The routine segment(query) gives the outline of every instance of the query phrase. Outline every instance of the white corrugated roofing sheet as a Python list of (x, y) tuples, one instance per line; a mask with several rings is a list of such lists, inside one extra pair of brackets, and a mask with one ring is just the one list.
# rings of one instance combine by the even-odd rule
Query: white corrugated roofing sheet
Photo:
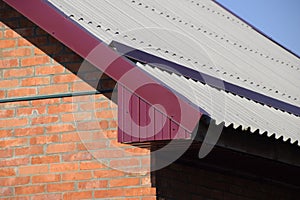
[[(234, 84), (288, 103), (300, 107), (300, 59), (268, 39), (236, 17), (210, 0), (116, 0), (112, 1), (98, 0), (83, 1), (79, 0), (49, 0), (54, 6), (101, 40), (108, 44), (114, 40), (201, 72), (217, 77)], [(226, 105), (226, 115), (222, 118), (217, 109), (211, 109), (216, 120), (232, 123), (236, 126), (242, 125), (253, 130), (260, 129), (262, 133), (266, 131), (271, 134), (276, 133), (276, 137), (290, 138), (292, 142), (300, 139), (300, 118), (231, 94), (225, 93), (225, 100), (229, 99)], [(187, 81), (189, 86), (195, 84), (195, 88), (200, 90), (204, 88), (216, 95), (211, 88), (175, 75), (165, 76), (164, 82), (170, 86), (175, 85), (173, 89), (183, 94), (188, 98), (193, 98), (187, 95), (183, 86)], [(160, 70), (147, 70), (159, 77), (165, 75)], [(200, 101), (197, 105), (204, 107), (208, 102)], [(178, 88), (176, 83), (181, 83)], [(219, 101), (216, 97), (213, 101)], [(225, 103), (216, 102), (221, 105)]]
[(146, 72), (162, 81), (165, 85), (173, 91), (182, 94), (190, 101), (196, 105), (201, 105), (202, 109), (209, 113), (211, 118), (216, 120), (217, 125), (225, 121), (225, 127), (233, 124), (234, 128), (241, 126), (245, 129), (250, 128), (251, 132), (259, 131), (260, 134), (267, 133), (268, 137), (274, 134), (276, 139), (281, 137), (285, 141), (291, 138), (291, 143), (293, 143), (299, 139), (300, 131), (300, 118), (279, 110), (255, 102), (239, 96), (234, 95), (225, 91), (216, 89), (206, 84), (171, 73), (163, 71), (157, 68), (138, 63), (137, 65)]

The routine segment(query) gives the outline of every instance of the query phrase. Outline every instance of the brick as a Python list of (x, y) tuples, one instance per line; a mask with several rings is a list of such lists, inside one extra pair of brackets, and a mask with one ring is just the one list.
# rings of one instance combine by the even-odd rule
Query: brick
[(38, 44), (39, 46), (46, 45), (48, 44), (48, 40), (46, 36), (41, 36), (39, 37), (32, 37), (27, 41), (17, 41), (19, 42), (18, 45), (21, 46), (33, 46), (29, 44)]
[(82, 190), (93, 189), (102, 188), (106, 188), (108, 185), (108, 181), (106, 180), (91, 180), (93, 181), (89, 181), (79, 182), (78, 185), (78, 189)]
[(73, 171), (78, 170), (78, 164), (76, 163), (60, 163), (58, 164), (51, 164), (50, 167), (50, 172), (58, 172)]
[(46, 165), (33, 165), (31, 166), (20, 166), (19, 169), (19, 174), (23, 175), (26, 174), (38, 174), (47, 173), (48, 171), (48, 166)]
[(6, 96), (6, 92), (4, 91), (0, 91), (0, 98), (4, 99)]
[(116, 118), (117, 116), (117, 111), (109, 110), (103, 110), (99, 112), (96, 112), (96, 117), (102, 119), (109, 119)]
[(66, 74), (62, 75), (57, 75), (53, 77), (52, 76), (53, 83), (71, 83), (77, 80), (78, 79), (76, 75), (72, 74)]
[[(131, 155), (148, 155), (150, 152), (150, 150), (146, 148), (132, 147), (134, 148), (129, 148), (125, 149), (125, 152), (129, 153)], [(111, 143), (111, 145), (115, 145), (113, 146), (117, 147), (119, 143), (116, 141), (113, 141), (117, 143)]]
[(117, 128), (118, 126), (118, 125), (117, 121), (113, 120), (109, 121), (109, 128)]
[(31, 138), (30, 139), (30, 143), (31, 145), (42, 144), (54, 143), (59, 141), (59, 139), (58, 135), (49, 135), (51, 136), (47, 135), (49, 136), (39, 136)]
[(108, 190), (101, 190), (95, 191), (94, 195), (96, 199), (97, 198), (101, 198), (122, 197), (124, 196), (124, 189), (112, 189)]
[(20, 35), (14, 31), (10, 29), (6, 30), (5, 29), (4, 34), (5, 38), (13, 38), (20, 37)]
[(67, 161), (65, 162), (72, 161), (88, 160), (91, 160), (93, 158), (91, 153), (87, 152), (76, 152), (78, 153), (66, 154), (62, 156), (63, 161)]
[(0, 49), (7, 48), (11, 48), (16, 46), (16, 40), (12, 39), (8, 39), (4, 40), (0, 40)]
[(85, 171), (87, 172), (78, 172), (66, 173), (62, 175), (62, 180), (64, 181), (79, 180), (84, 180), (91, 179), (92, 177), (92, 176), (91, 172)]
[(42, 183), (55, 182), (59, 182), (61, 179), (61, 175), (57, 174), (44, 174), (46, 175), (42, 175), (32, 176), (32, 182), (33, 184), (38, 183)]
[(70, 103), (74, 102), (78, 103), (83, 102), (89, 102), (93, 101), (94, 97), (95, 96), (89, 95), (85, 95), (87, 96), (80, 96), (66, 97), (62, 98), (63, 102), (68, 102)]
[(18, 67), (19, 65), (18, 59), (12, 58), (14, 59), (8, 59), (0, 60), (0, 68), (9, 68)]
[(43, 164), (54, 163), (58, 163), (60, 161), (60, 157), (57, 155), (53, 156), (40, 156), (32, 157), (31, 159), (31, 163), (34, 164)]
[(80, 104), (80, 108), (78, 108), (82, 111), (93, 111), (94, 113), (95, 107), (95, 103), (93, 102), (89, 102), (87, 103), (82, 103)]
[(0, 178), (0, 186), (10, 186), (25, 185), (29, 183), (30, 181), (30, 177), (28, 176), (17, 176), (19, 177), (5, 178)]
[(77, 106), (73, 104), (61, 104), (59, 105), (50, 105), (48, 108), (48, 113), (51, 114), (58, 114), (64, 112), (73, 112), (77, 110)]
[[(34, 30), (32, 27), (23, 27), (21, 26), (13, 30), (17, 33), (17, 34), (29, 36), (33, 36)], [(17, 37), (19, 37), (18, 35)]]
[(0, 147), (5, 148), (17, 146), (23, 146), (27, 144), (28, 140), (27, 138), (14, 138), (16, 139), (1, 140), (0, 143)]
[(10, 149), (0, 149), (0, 159), (3, 158), (9, 158), (13, 156), (13, 152), (12, 148), (8, 148)]
[(2, 197), (5, 196), (12, 196), (13, 195), (13, 191), (12, 188), (6, 187), (1, 187), (0, 189), (0, 193)]
[[(123, 161), (124, 152), (125, 151), (121, 149), (111, 150), (107, 150), (103, 149), (105, 150), (101, 150), (95, 151), (93, 152), (93, 156), (95, 156), (97, 158), (123, 158), (119, 161)], [(128, 161), (126, 159), (124, 163)]]
[(151, 185), (151, 178), (149, 174), (148, 176), (144, 177), (141, 178), (141, 185), (146, 186), (147, 185)]
[(32, 46), (32, 44), (27, 40), (23, 38), (18, 38), (17, 43), (19, 47), (28, 46)]
[(9, 118), (14, 116), (14, 110), (0, 110), (0, 118)]
[(25, 155), (43, 154), (43, 146), (32, 146), (28, 147), (20, 148), (15, 149), (15, 154), (16, 156)]
[(50, 78), (48, 77), (35, 77), (33, 78), (27, 78), (22, 80), (21, 85), (22, 86), (36, 86), (50, 84)]
[(138, 178), (122, 178), (120, 179), (113, 179), (109, 181), (109, 186), (112, 187), (117, 187), (132, 186), (139, 185), (140, 183), (140, 179)]
[(110, 163), (110, 167), (114, 167), (112, 168), (119, 167), (127, 167), (138, 166), (140, 162), (139, 163), (139, 159), (135, 158), (127, 158), (121, 159), (122, 158), (115, 160), (111, 160)]
[(54, 123), (59, 121), (59, 118), (56, 116), (39, 116), (41, 117), (32, 118), (31, 124), (33, 125), (42, 124), (47, 124)]
[(71, 122), (75, 121), (90, 120), (92, 119), (92, 113), (90, 112), (80, 112), (78, 113), (71, 113), (63, 114), (61, 117), (62, 122)]
[(18, 102), (14, 102), (2, 104), (0, 104), (0, 108), (6, 109), (20, 107), (26, 107), (27, 105), (27, 108), (30, 104), (30, 102), (28, 101), (20, 101)]
[[(157, 200), (157, 198), (155, 194), (154, 196), (150, 197), (143, 197), (142, 200)], [(200, 200), (199, 198), (198, 200)]]
[(63, 198), (62, 194), (42, 194), (40, 195), (35, 195), (31, 197), (31, 200), (62, 200)]
[(77, 92), (82, 91), (95, 91), (95, 88), (94, 88), (90, 85), (84, 82), (76, 82), (72, 84), (72, 87), (71, 91)]
[(91, 170), (104, 168), (107, 167), (98, 161), (89, 161), (87, 162), (80, 162), (80, 170)]
[(49, 99), (35, 100), (31, 102), (33, 107), (36, 107), (34, 108), (42, 106), (46, 106), (54, 104), (56, 104), (60, 103), (60, 99), (58, 98), (52, 98), (54, 99)]
[(36, 67), (35, 74), (38, 75), (46, 75), (59, 74), (64, 72), (64, 67), (60, 66), (43, 66), (41, 67)]
[(63, 197), (64, 199), (65, 200), (81, 199), (92, 199), (92, 191), (85, 191), (83, 192), (71, 192), (65, 193)]
[(75, 133), (68, 133), (61, 135), (61, 142), (76, 142), (81, 141), (81, 140), (77, 132), (73, 132)]
[(15, 192), (17, 195), (24, 194), (33, 194), (40, 193), (44, 192), (44, 185), (37, 185), (33, 186), (27, 186), (15, 187)]
[(32, 52), (30, 48), (16, 48), (18, 49), (8, 50), (2, 51), (2, 53), (0, 55), (5, 58), (6, 57), (18, 57), (29, 56), (33, 53)]
[(33, 96), (37, 94), (37, 92), (36, 88), (21, 88), (17, 89), (10, 90), (7, 92), (7, 96), (10, 97), (20, 97), (29, 96)]
[(17, 112), (16, 110), (18, 116), (26, 116), (35, 114), (42, 115), (40, 114), (45, 114), (46, 112), (46, 106), (37, 107), (35, 106), (33, 107), (17, 108)]
[(100, 126), (99, 127), (99, 122), (97, 121), (89, 121), (87, 122), (78, 122), (77, 125), (78, 130), (82, 131), (95, 130), (99, 130)]
[(49, 144), (46, 151), (48, 153), (54, 153), (69, 152), (74, 151), (76, 149), (76, 145), (73, 143), (66, 143), (62, 144)]
[(98, 171), (94, 171), (94, 177), (99, 178), (105, 178), (120, 177), (125, 175), (124, 172), (115, 170), (96, 170)]
[(15, 169), (13, 168), (0, 168), (0, 177), (12, 176), (16, 175)]
[[(83, 150), (85, 149), (90, 150), (98, 150), (100, 151), (98, 152), (92, 153), (97, 156), (103, 157), (103, 153), (106, 153), (104, 152), (101, 153), (101, 151), (106, 151), (104, 150), (100, 150), (101, 149), (109, 147), (108, 141), (105, 139), (101, 140), (95, 140), (95, 142), (90, 142), (84, 141), (84, 149), (82, 149)], [(122, 152), (118, 151), (115, 152), (110, 155), (113, 157), (117, 157), (121, 156)], [(77, 148), (80, 149), (80, 147)]]
[(21, 66), (33, 66), (37, 65), (46, 64), (50, 62), (50, 58), (47, 56), (35, 56), (33, 57), (27, 58), (23, 58), (21, 61)]
[(28, 124), (28, 118), (17, 118), (13, 119), (8, 119), (0, 120), (0, 127), (13, 127), (24, 126)]
[(7, 138), (12, 136), (12, 130), (0, 130), (0, 138)]
[(109, 125), (108, 126), (108, 121), (104, 120), (101, 120), (99, 124), (100, 128), (103, 130), (104, 130), (108, 129)]
[(0, 88), (3, 88), (4, 89), (17, 87), (19, 85), (19, 81), (17, 80), (1, 80), (0, 83)]
[(69, 88), (68, 84), (62, 84), (58, 85), (54, 85), (44, 86), (39, 88), (39, 94), (43, 95), (48, 94), (52, 94), (63, 93), (68, 92)]
[(28, 136), (39, 135), (44, 133), (44, 128), (42, 127), (31, 127), (27, 128), (17, 128), (16, 127), (14, 136)]
[(56, 192), (69, 191), (74, 190), (74, 183), (72, 182), (70, 183), (64, 183), (52, 184), (48, 184), (47, 187), (47, 191), (50, 192)]
[(16, 166), (23, 165), (27, 165), (29, 162), (29, 158), (11, 158), (13, 159), (8, 159), (0, 160), (0, 167)]
[(28, 68), (23, 68), (15, 69), (11, 69), (7, 70), (9, 69), (4, 70), (4, 72), (3, 77), (6, 78), (15, 78), (20, 77), (33, 76), (34, 71), (32, 67), (31, 69), (30, 67)]
[(74, 131), (75, 129), (74, 125), (70, 124), (61, 124), (57, 125), (47, 126), (46, 129), (47, 133), (55, 133), (60, 132), (58, 133), (67, 132)]
[(155, 195), (156, 193), (156, 189), (154, 188), (129, 188), (125, 190), (124, 195), (127, 196), (142, 196)]
[(34, 55), (45, 55), (45, 51), (44, 53), (41, 49), (37, 48), (34, 48)]

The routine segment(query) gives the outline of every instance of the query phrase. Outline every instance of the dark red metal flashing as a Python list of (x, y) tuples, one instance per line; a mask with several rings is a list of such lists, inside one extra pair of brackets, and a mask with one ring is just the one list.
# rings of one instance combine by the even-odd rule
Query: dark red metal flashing
[[(118, 85), (118, 104), (119, 126), (119, 141), (123, 141), (124, 143), (133, 142), (158, 141), (164, 140), (181, 139), (191, 139), (191, 132), (187, 131), (180, 125), (179, 125), (170, 118), (156, 108), (145, 102), (144, 100), (132, 93), (126, 88), (121, 85)], [(129, 104), (129, 106), (125, 105)]]
[[(151, 106), (158, 104), (165, 109), (163, 111), (158, 107), (154, 107), (174, 122), (175, 126), (184, 127), (187, 131), (192, 132), (201, 117), (199, 110), (189, 104), (188, 102), (184, 101), (169, 90), (164, 87), (156, 80), (152, 78), (138, 68), (131, 62), (124, 57), (118, 54), (110, 48), (81, 27), (62, 13), (52, 6), (47, 1), (39, 0), (28, 0), (24, 1), (16, 0), (3, 0), (8, 4), (60, 41), (75, 52), (115, 80), (126, 89), (134, 94), (129, 97), (129, 102), (137, 101), (136, 97), (145, 102), (147, 106), (144, 109), (150, 112)], [(130, 118), (123, 118), (120, 116), (122, 124), (128, 124), (127, 120), (132, 120), (137, 122), (136, 112), (130, 112)], [(130, 142), (137, 139), (132, 136), (130, 131), (125, 133), (131, 137), (126, 138), (124, 134), (118, 137), (119, 141), (123, 141)], [(138, 120), (138, 124), (142, 126), (146, 126), (150, 123), (148, 119), (144, 119), (147, 121)], [(147, 140), (153, 139), (153, 137), (146, 137)], [(175, 127), (174, 131), (180, 129)], [(127, 109), (126, 105), (122, 109)], [(173, 98), (173, 102), (169, 101)], [(120, 130), (123, 134), (124, 130)], [(131, 129), (125, 129), (126, 131)]]
[[(300, 108), (296, 106), (279, 100), (247, 89), (230, 83), (212, 76), (206, 74), (186, 67), (170, 61), (147, 53), (139, 50), (120, 43), (115, 41), (114, 40), (111, 44), (117, 51), (130, 59), (146, 64), (149, 64), (164, 70), (190, 78), (209, 85), (218, 89), (223, 90), (252, 100), (269, 106), (278, 109), (291, 113), (297, 116), (300, 116)], [(206, 111), (201, 111), (204, 113)]]

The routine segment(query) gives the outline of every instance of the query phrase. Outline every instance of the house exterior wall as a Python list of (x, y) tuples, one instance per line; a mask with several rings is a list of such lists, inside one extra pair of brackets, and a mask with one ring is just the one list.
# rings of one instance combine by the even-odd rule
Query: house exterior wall
[[(83, 62), (81, 58), (24, 17), (0, 0), (0, 99), (13, 101), (0, 103), (0, 199), (93, 199), (97, 198), (112, 199), (139, 199), (148, 200), (155, 199), (155, 189), (151, 185), (150, 173), (132, 173), (121, 169), (125, 164), (127, 168), (134, 168), (138, 165), (149, 166), (149, 150), (126, 145), (117, 142), (117, 105), (110, 98), (110, 93), (89, 95), (73, 97), (58, 97), (69, 92), (92, 92), (96, 90), (73, 74), (78, 71)], [(101, 82), (94, 86), (101, 90), (113, 89), (115, 83), (105, 75), (101, 75)], [(124, 155), (124, 151), (139, 153), (143, 155), (140, 160)], [(14, 98), (25, 97), (30, 98), (43, 95), (45, 99), (33, 100), (32, 99), (14, 102)], [(105, 165), (99, 159), (107, 156)], [(56, 98), (46, 96), (56, 94)], [(95, 80), (89, 79), (92, 86)], [(90, 70), (94, 68), (85, 63)], [(89, 71), (93, 76), (96, 72)]]
[[(245, 159), (246, 156), (233, 156), (232, 152), (223, 154), (214, 150), (204, 159), (197, 158), (198, 150), (190, 150), (178, 160), (165, 168), (154, 172), (155, 181), (153, 183), (157, 190), (157, 199), (164, 200), (179, 200), (183, 199), (202, 200), (206, 200), (210, 199), (217, 200), (266, 200), (270, 199), (275, 200), (291, 200), (298, 199), (300, 192), (298, 185), (276, 180), (275, 176), (279, 174), (288, 178), (298, 173), (293, 172), (287, 175), (287, 169), (279, 170), (277, 164), (260, 163), (259, 159), (255, 158), (248, 163)], [(268, 172), (273, 171), (274, 177), (268, 177), (256, 174), (256, 171), (263, 171)], [(209, 160), (213, 160), (214, 164), (211, 164)], [(253, 172), (248, 172), (250, 168)], [(248, 168), (247, 172), (245, 168)]]

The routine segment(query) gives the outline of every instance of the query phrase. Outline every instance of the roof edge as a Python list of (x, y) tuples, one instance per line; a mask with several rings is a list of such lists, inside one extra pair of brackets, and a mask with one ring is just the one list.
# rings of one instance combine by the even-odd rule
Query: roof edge
[[(177, 123), (181, 125), (187, 129), (192, 131), (196, 126), (203, 113), (194, 107), (184, 100), (179, 97), (145, 72), (140, 69), (132, 62), (125, 57), (116, 52), (99, 39), (94, 36), (84, 29), (80, 27), (80, 25), (69, 18), (47, 1), (43, 0), (28, 0), (24, 1), (16, 0), (2, 0), (37, 25), (43, 29), (59, 41), (96, 67), (104, 73), (136, 94), (151, 105), (160, 104), (162, 107), (167, 108), (165, 114), (171, 118)], [(163, 93), (166, 93), (172, 95), (177, 99), (176, 103), (172, 104), (169, 103), (169, 96), (163, 95), (159, 95), (154, 92), (158, 89)], [(148, 91), (152, 91), (150, 97)], [(139, 76), (139, 80), (135, 78)]]
[(145, 52), (115, 41), (110, 44), (117, 52), (131, 59), (135, 60), (144, 64), (148, 64), (172, 73), (173, 73), (196, 80), (203, 83), (215, 88), (246, 98), (250, 99), (254, 101), (283, 111), (288, 112), (297, 116), (300, 116), (300, 107), (282, 101), (251, 90), (245, 88), (228, 82), (223, 80), (201, 72), (194, 70), (173, 62), (153, 55)]
[(300, 59), (300, 55), (299, 55), (286, 47), (281, 44), (266, 34), (255, 26), (248, 22), (244, 19), (220, 3), (219, 4), (218, 0), (213, 0), (211, 1), (215, 3), (219, 6), (224, 9), (231, 14), (236, 17), (244, 23), (251, 27), (254, 30), (269, 40), (285, 50), (293, 55), (297, 58)]

